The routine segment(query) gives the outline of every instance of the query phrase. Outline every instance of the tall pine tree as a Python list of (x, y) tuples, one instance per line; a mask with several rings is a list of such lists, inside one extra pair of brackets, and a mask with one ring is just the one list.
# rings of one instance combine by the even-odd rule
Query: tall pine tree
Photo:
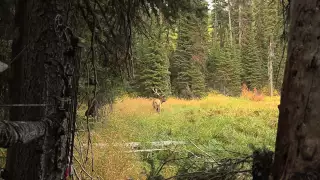
[(180, 97), (185, 98), (199, 98), (205, 95), (206, 90), (205, 83), (205, 73), (207, 54), (207, 44), (208, 40), (207, 36), (208, 10), (208, 5), (206, 1), (202, 0), (193, 1), (193, 8), (191, 12), (183, 14), (182, 13), (178, 23), (178, 31), (177, 48), (171, 58), (171, 80), (174, 93)]
[(154, 23), (154, 16), (149, 23), (149, 34), (147, 37), (140, 33), (136, 32), (135, 37), (134, 52), (134, 56), (136, 60), (136, 71), (134, 81), (133, 83), (135, 88), (139, 95), (143, 96), (150, 97), (154, 96), (152, 88), (156, 88), (162, 91), (166, 95), (170, 95), (170, 80), (169, 63), (168, 54), (170, 49), (169, 47), (169, 43), (166, 38), (166, 36), (169, 30), (166, 26), (164, 22), (160, 21), (160, 23)]

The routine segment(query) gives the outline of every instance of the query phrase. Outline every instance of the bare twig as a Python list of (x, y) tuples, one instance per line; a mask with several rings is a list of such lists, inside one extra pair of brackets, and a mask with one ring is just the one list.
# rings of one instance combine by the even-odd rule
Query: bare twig
[(77, 158), (73, 156), (74, 160), (79, 164), (79, 166), (84, 173), (89, 177), (92, 179), (95, 179), (93, 176), (88, 173), (82, 165), (77, 159)]
[(75, 168), (73, 166), (73, 170), (75, 177), (79, 180), (81, 180), (79, 177), (77, 172)]
[(207, 156), (211, 158), (216, 162), (218, 162), (213, 158), (215, 157), (213, 157), (209, 154), (199, 147), (193, 142), (189, 139), (188, 139), (190, 143), (194, 146), (199, 150), (205, 154)]

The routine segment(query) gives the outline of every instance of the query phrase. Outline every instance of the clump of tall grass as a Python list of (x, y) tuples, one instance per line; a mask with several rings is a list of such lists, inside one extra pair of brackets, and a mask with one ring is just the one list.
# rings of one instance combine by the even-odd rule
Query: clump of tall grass
[[(76, 174), (82, 179), (90, 179), (90, 176), (93, 177), (106, 180), (123, 180), (131, 177), (135, 179), (145, 179), (145, 176), (141, 174), (142, 170), (142, 163), (137, 155), (132, 153), (128, 153), (129, 149), (128, 147), (118, 146), (116, 145), (127, 141), (127, 139), (122, 135), (121, 131), (117, 132), (112, 131), (108, 131), (105, 124), (96, 124), (90, 132), (91, 136), (91, 142), (93, 146), (89, 145), (89, 151), (87, 144), (88, 137), (88, 133), (86, 132), (79, 133), (75, 141), (75, 164)], [(122, 128), (119, 126), (118, 130)], [(90, 147), (92, 147), (92, 152), (90, 148)]]

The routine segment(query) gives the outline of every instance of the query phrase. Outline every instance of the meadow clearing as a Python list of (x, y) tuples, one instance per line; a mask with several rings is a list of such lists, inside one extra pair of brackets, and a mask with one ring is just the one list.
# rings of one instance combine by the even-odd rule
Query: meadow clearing
[[(251, 150), (249, 144), (259, 147), (264, 146), (273, 151), (276, 135), (278, 111), (277, 107), (280, 101), (280, 96), (266, 97), (259, 101), (254, 101), (244, 98), (227, 97), (222, 95), (212, 93), (208, 96), (199, 100), (185, 100), (174, 98), (170, 98), (163, 104), (161, 113), (159, 114), (152, 109), (152, 99), (123, 97), (118, 99), (114, 105), (112, 113), (108, 113), (110, 108), (106, 107), (102, 110), (104, 114), (102, 119), (102, 123), (96, 123), (91, 131), (91, 139), (93, 143), (110, 143), (165, 141), (171, 140), (176, 141), (184, 141), (192, 145), (183, 148), (190, 150), (190, 151), (200, 149), (205, 152), (210, 154), (216, 158), (224, 158), (230, 156), (230, 152), (236, 152), (240, 154), (251, 154)], [(94, 166), (94, 174), (104, 179), (116, 180), (117, 179), (125, 179), (129, 175), (137, 179), (144, 179), (141, 173), (146, 164), (141, 158), (140, 153), (126, 153), (128, 149), (118, 146), (112, 146), (108, 145), (103, 147), (93, 146)], [(174, 174), (174, 169), (164, 168), (163, 172), (167, 177)], [(89, 159), (84, 168), (91, 172), (91, 163)], [(82, 134), (78, 140), (86, 143), (86, 135)], [(78, 156), (78, 161), (83, 158)], [(88, 157), (91, 158), (90, 151)], [(82, 110), (78, 112), (81, 114)]]

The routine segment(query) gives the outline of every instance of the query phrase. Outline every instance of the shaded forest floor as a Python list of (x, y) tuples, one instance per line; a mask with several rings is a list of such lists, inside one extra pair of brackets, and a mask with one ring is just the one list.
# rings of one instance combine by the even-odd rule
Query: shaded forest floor
[[(212, 94), (207, 97), (200, 100), (193, 100), (189, 101), (173, 98), (169, 98), (163, 105), (162, 113), (158, 114), (152, 109), (151, 99), (122, 97), (114, 106), (112, 113), (109, 113), (109, 106), (102, 110), (103, 116), (100, 123), (95, 123), (91, 131), (93, 143), (111, 144), (114, 143), (137, 142), (166, 141), (170, 140), (175, 141), (183, 141), (192, 144), (179, 149), (181, 151), (186, 150), (192, 152), (199, 150), (209, 153), (216, 158), (224, 158), (236, 155), (233, 152), (240, 154), (250, 154), (252, 151), (248, 145), (251, 144), (258, 147), (264, 146), (273, 151), (276, 134), (276, 128), (278, 113), (279, 96), (275, 97), (266, 97), (261, 101), (253, 101), (242, 98), (233, 98), (215, 94)], [(108, 145), (103, 147), (93, 146), (94, 164), (94, 173), (104, 179), (123, 179), (129, 175), (139, 179), (143, 179), (141, 173), (144, 166), (148, 170), (148, 164), (143, 161), (141, 153), (127, 153), (129, 148)], [(168, 166), (161, 171), (167, 177), (175, 174), (175, 168)], [(86, 133), (80, 136), (82, 143), (86, 143)], [(89, 172), (91, 168), (90, 160), (85, 165)], [(79, 116), (83, 116), (85, 110), (80, 108)], [(81, 161), (81, 157), (77, 154), (78, 161)], [(85, 128), (85, 122), (81, 125)], [(92, 154), (89, 152), (89, 160)]]

